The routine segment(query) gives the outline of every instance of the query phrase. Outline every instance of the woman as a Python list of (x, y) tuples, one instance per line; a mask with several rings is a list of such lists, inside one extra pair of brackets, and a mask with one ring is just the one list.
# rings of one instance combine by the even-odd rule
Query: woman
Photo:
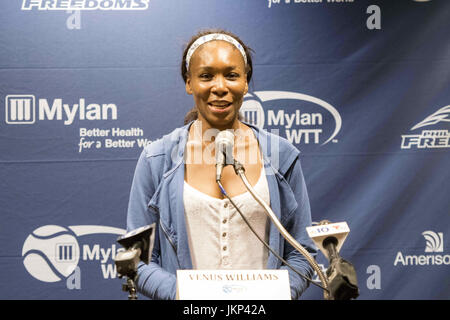
[[(311, 224), (310, 206), (299, 158), (299, 151), (286, 140), (245, 123), (239, 119), (239, 112), (252, 75), (252, 62), (249, 48), (235, 35), (221, 30), (201, 32), (191, 39), (184, 52), (181, 69), (187, 93), (193, 96), (195, 107), (186, 117), (185, 126), (177, 129), (146, 147), (138, 160), (130, 195), (127, 222), (128, 231), (156, 221), (157, 229), (151, 262), (147, 265), (141, 263), (138, 268), (137, 287), (140, 292), (153, 299), (174, 299), (176, 294), (176, 269), (266, 269), (285, 268), (277, 258), (269, 252), (250, 230), (228, 199), (224, 198), (215, 179), (215, 154), (214, 137), (220, 130), (231, 130), (235, 138), (233, 155), (244, 167), (248, 179), (260, 196), (270, 205), (286, 229), (306, 248), (314, 255), (316, 251), (304, 228)], [(286, 243), (277, 230), (269, 221), (261, 207), (252, 198), (230, 165), (223, 169), (221, 181), (226, 191), (250, 222), (258, 234), (282, 257), (304, 275), (311, 277), (312, 270), (303, 256)], [(289, 269), (292, 299), (297, 299), (309, 284)]]

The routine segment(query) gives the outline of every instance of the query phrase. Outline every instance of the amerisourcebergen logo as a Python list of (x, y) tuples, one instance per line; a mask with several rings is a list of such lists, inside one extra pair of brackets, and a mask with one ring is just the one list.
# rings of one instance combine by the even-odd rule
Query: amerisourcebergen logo
[(70, 276), (76, 269), (80, 260), (95, 261), (99, 261), (102, 274), (104, 279), (109, 279), (116, 278), (117, 272), (115, 265), (112, 261), (118, 252), (124, 248), (117, 248), (114, 243), (109, 247), (103, 247), (97, 243), (84, 244), (80, 249), (78, 238), (82, 236), (104, 234), (121, 235), (125, 234), (126, 230), (113, 227), (93, 225), (83, 225), (64, 227), (53, 225), (46, 225), (36, 229), (28, 236), (24, 242), (22, 250), (23, 264), (30, 275), (39, 280), (45, 282), (58, 282)]
[(50, 100), (43, 98), (37, 100), (34, 95), (7, 95), (5, 99), (5, 120), (7, 124), (33, 124), (38, 120), (59, 120), (64, 122), (64, 125), (71, 125), (75, 119), (82, 120), (117, 120), (118, 109), (116, 105), (111, 103), (105, 103), (101, 104), (95, 103), (87, 103), (85, 98), (80, 98), (77, 103), (72, 104), (64, 103), (62, 98), (57, 98)]
[(144, 10), (148, 9), (149, 3), (150, 0), (23, 0), (21, 10), (41, 10), (45, 11), (52, 10)]
[[(301, 93), (285, 91), (257, 91), (246, 95), (240, 111), (245, 121), (261, 128), (265, 128), (269, 130), (276, 126), (284, 128), (284, 136), (291, 142), (297, 144), (325, 145), (331, 142), (335, 143), (339, 142), (336, 138), (342, 126), (342, 120), (340, 115), (336, 108), (322, 99)], [(278, 109), (271, 109), (270, 106), (276, 106)], [(265, 109), (262, 108), (264, 103)]]
[(394, 266), (401, 265), (405, 266), (430, 265), (450, 265), (450, 255), (446, 254), (439, 254), (444, 252), (444, 240), (442, 232), (436, 232), (430, 230), (422, 232), (425, 242), (425, 248), (424, 252), (430, 254), (418, 255), (404, 255), (402, 252), (398, 251), (394, 262)]
[[(446, 129), (427, 129), (420, 132), (421, 133), (402, 135), (401, 149), (425, 149), (446, 148), (450, 148), (450, 132)], [(412, 131), (416, 130), (420, 128), (450, 122), (450, 105), (443, 107), (427, 117), (422, 121), (417, 124), (410, 129)]]

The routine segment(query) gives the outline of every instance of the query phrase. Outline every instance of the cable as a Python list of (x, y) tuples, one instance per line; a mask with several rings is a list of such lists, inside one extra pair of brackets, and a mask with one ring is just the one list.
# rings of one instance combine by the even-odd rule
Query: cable
[[(236, 160), (234, 160), (233, 166), (236, 174), (239, 176), (247, 189), (253, 197), (264, 209), (269, 218), (270, 218), (281, 234), (293, 247), (303, 255), (313, 268), (316, 272), (320, 279), (324, 287), (328, 289), (329, 287), (327, 278), (320, 268), (315, 260), (305, 248), (297, 242), (297, 240), (286, 230), (270, 207), (253, 189), (253, 188), (247, 179), (245, 173), (245, 168)], [(324, 298), (328, 300), (331, 299), (329, 290), (324, 290)]]
[(220, 181), (218, 180), (217, 182), (223, 194), (231, 203), (236, 209), (244, 221), (253, 233), (263, 244), (268, 250), (294, 272), (307, 281), (315, 285), (329, 293), (329, 290), (321, 285), (317, 283), (297, 270), (285, 260), (274, 251), (257, 233), (250, 224), (246, 218), (243, 214), (230, 197), (229, 197)]

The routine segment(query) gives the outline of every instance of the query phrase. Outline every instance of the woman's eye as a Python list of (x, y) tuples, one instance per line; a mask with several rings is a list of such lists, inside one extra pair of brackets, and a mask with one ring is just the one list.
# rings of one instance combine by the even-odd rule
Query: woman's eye
[(203, 80), (208, 80), (212, 79), (212, 75), (211, 74), (203, 73), (204, 74), (200, 74), (200, 78)]
[(228, 74), (227, 77), (231, 79), (234, 79), (239, 78), (239, 74), (237, 73), (233, 73), (235, 72)]

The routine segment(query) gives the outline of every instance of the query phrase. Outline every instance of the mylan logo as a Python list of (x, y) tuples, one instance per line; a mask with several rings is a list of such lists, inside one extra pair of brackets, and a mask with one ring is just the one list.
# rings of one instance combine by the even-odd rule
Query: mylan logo
[(5, 99), (5, 119), (6, 123), (11, 124), (33, 124), (35, 121), (35, 97), (32, 95), (7, 95)]
[(7, 95), (5, 99), (5, 122), (8, 124), (34, 124), (36, 120), (56, 120), (63, 121), (64, 125), (71, 125), (76, 120), (117, 120), (118, 109), (116, 105), (111, 103), (100, 104), (94, 103), (86, 103), (86, 98), (79, 98), (77, 103), (71, 104), (63, 103), (63, 98), (56, 98), (51, 101), (44, 98), (36, 99), (34, 95), (24, 94)]

